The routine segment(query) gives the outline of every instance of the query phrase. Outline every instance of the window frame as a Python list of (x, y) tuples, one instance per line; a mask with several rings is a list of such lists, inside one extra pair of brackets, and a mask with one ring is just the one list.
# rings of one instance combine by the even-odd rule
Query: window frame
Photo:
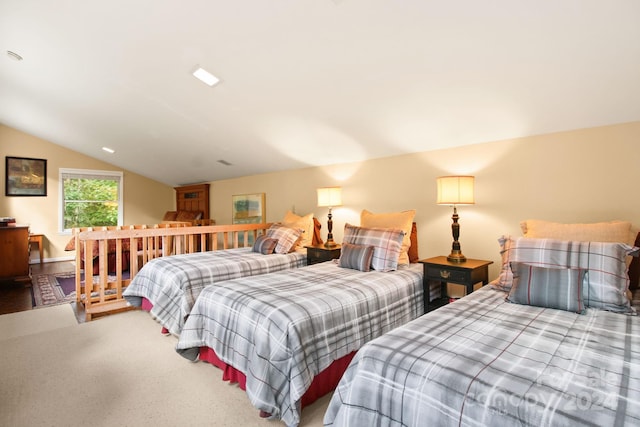
[(64, 208), (65, 204), (64, 189), (64, 176), (73, 175), (80, 177), (99, 179), (104, 177), (111, 178), (118, 182), (118, 216), (117, 225), (119, 226), (123, 225), (124, 209), (123, 203), (124, 183), (124, 173), (120, 171), (94, 170), (88, 169), (59, 168), (59, 206), (58, 210), (59, 216), (59, 220), (58, 229), (60, 234), (71, 235), (71, 229), (64, 229)]

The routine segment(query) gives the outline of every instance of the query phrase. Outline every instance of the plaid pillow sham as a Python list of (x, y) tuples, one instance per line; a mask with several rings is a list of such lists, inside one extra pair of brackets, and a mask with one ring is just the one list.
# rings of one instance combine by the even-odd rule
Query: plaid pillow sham
[(265, 235), (261, 235), (256, 238), (252, 250), (254, 252), (260, 253), (265, 255), (272, 254), (277, 246), (278, 240), (273, 238), (268, 237)]
[(278, 224), (273, 224), (267, 231), (266, 236), (277, 240), (277, 244), (275, 248), (274, 252), (280, 254), (285, 254), (291, 252), (302, 235), (302, 230), (288, 227)]
[(513, 261), (542, 267), (561, 268), (580, 268), (589, 270), (588, 279), (583, 287), (583, 297), (586, 307), (598, 308), (616, 312), (630, 313), (634, 312), (626, 295), (629, 284), (627, 272), (626, 257), (631, 255), (636, 257), (640, 248), (635, 248), (623, 243), (592, 242), (584, 241), (566, 241), (551, 239), (543, 239), (520, 237), (503, 236), (498, 240), (501, 246), (502, 268), (498, 278), (491, 282), (492, 286), (509, 292), (513, 283), (513, 275), (510, 265)]
[(367, 228), (354, 226), (349, 224), (345, 224), (343, 240), (343, 243), (368, 246), (373, 246), (374, 248), (371, 265), (374, 270), (384, 272), (396, 270), (398, 265), (398, 261), (402, 248), (402, 243), (405, 233), (401, 229), (381, 228)]
[(368, 245), (357, 245), (343, 242), (341, 249), (341, 254), (339, 260), (338, 267), (348, 268), (358, 270), (365, 272), (369, 272), (371, 268), (371, 264), (374, 251), (374, 246)]
[(580, 268), (545, 268), (517, 262), (511, 262), (511, 268), (513, 275), (513, 283), (506, 300), (513, 303), (545, 307), (579, 313), (583, 313), (585, 308), (582, 296), (583, 283), (588, 275), (588, 270)]
[(414, 217), (416, 213), (416, 209), (398, 212), (380, 213), (374, 213), (365, 209), (361, 211), (360, 222), (360, 226), (366, 228), (390, 228), (399, 229), (405, 232), (402, 244), (402, 249), (398, 260), (398, 264), (409, 264), (410, 260), (408, 254), (411, 244), (411, 235)]

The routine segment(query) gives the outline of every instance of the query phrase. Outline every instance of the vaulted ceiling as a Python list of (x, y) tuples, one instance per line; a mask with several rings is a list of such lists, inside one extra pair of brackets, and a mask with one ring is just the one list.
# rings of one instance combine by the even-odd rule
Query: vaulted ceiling
[[(0, 122), (28, 133), (170, 185), (209, 181), (296, 168), (354, 161), (551, 132), (640, 120), (640, 0), (488, 0), (234, 0), (132, 0), (1, 0), (0, 5)], [(222, 79), (211, 88), (191, 75), (198, 65)], [(112, 147), (114, 154), (103, 152), (102, 147)], [(23, 57), (19, 61), (7, 50)]]

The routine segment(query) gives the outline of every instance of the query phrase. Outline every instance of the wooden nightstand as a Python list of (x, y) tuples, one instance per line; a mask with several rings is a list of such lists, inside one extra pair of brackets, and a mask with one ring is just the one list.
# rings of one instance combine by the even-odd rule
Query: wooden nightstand
[(317, 245), (315, 246), (306, 246), (307, 250), (307, 265), (311, 265), (339, 258), (341, 252), (340, 245), (331, 248), (327, 248), (322, 245)]
[[(466, 286), (466, 295), (472, 293), (475, 284), (481, 282), (484, 287), (488, 282), (488, 266), (494, 262), (492, 261), (468, 259), (463, 263), (458, 263), (448, 262), (446, 255), (427, 259), (419, 260), (423, 265), (424, 269), (423, 286), (424, 294), (424, 305), (425, 313), (448, 303), (447, 290), (447, 283), (451, 283), (460, 284)], [(441, 298), (436, 301), (430, 301), (430, 281), (436, 281), (441, 283)]]

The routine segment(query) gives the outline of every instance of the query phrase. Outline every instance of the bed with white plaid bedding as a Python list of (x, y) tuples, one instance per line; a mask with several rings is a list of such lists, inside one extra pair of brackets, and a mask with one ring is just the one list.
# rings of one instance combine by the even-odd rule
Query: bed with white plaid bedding
[(185, 320), (202, 289), (217, 282), (240, 277), (258, 275), (306, 266), (306, 250), (283, 254), (264, 255), (256, 252), (252, 252), (251, 248), (235, 248), (157, 258), (145, 264), (124, 291), (123, 296), (132, 306), (141, 306), (142, 298), (146, 298), (154, 306), (149, 313), (172, 334), (179, 335)]
[(640, 425), (640, 317), (590, 308), (583, 315), (557, 310), (507, 303), (503, 291), (485, 287), (460, 300), (428, 314), (364, 346), (355, 356), (333, 395), (324, 419), (325, 426), (427, 426), (567, 426), (582, 425), (605, 426)]
[(360, 348), (365, 343), (423, 314), (422, 282), (423, 272), (422, 264), (403, 265), (393, 272), (364, 272), (338, 267), (335, 262), (325, 262), (294, 270), (227, 281), (202, 291), (185, 324), (176, 348), (179, 353), (191, 360), (196, 360), (200, 347), (210, 347), (221, 360), (246, 375), (246, 393), (254, 406), (291, 426), (299, 424), (301, 397), (308, 389), (315, 375), (327, 368), (332, 362)]

